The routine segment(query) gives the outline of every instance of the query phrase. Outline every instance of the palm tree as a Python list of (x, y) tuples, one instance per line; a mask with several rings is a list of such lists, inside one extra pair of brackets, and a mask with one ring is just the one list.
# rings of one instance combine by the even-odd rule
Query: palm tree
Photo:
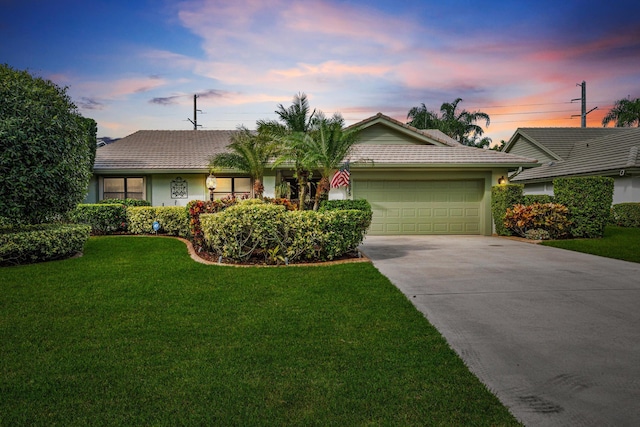
[(626, 99), (617, 100), (614, 106), (602, 120), (602, 124), (605, 128), (611, 121), (615, 121), (616, 127), (630, 127), (635, 125), (640, 127), (640, 97), (633, 100)]
[(237, 169), (250, 175), (254, 182), (254, 197), (261, 198), (264, 191), (263, 179), (265, 166), (271, 157), (277, 154), (277, 146), (272, 141), (241, 126), (236, 133), (231, 137), (231, 142), (228, 146), (231, 152), (220, 153), (210, 158), (210, 168), (228, 168)]
[(407, 123), (419, 129), (438, 129), (452, 138), (465, 145), (475, 146), (477, 139), (483, 135), (484, 131), (476, 122), (483, 119), (488, 127), (490, 123), (490, 119), (489, 115), (481, 111), (471, 112), (464, 110), (457, 112), (458, 104), (463, 101), (460, 97), (449, 103), (443, 103), (440, 108), (440, 115), (427, 109), (424, 103), (419, 107), (410, 108), (407, 118), (412, 119)]
[(257, 125), (257, 133), (281, 145), (280, 155), (276, 161), (276, 165), (288, 162), (292, 163), (299, 186), (300, 209), (304, 211), (308, 179), (310, 172), (309, 165), (305, 163), (305, 152), (300, 149), (300, 141), (306, 138), (316, 118), (316, 110), (311, 111), (306, 94), (299, 93), (293, 97), (292, 106), (285, 108), (281, 103), (275, 112), (281, 121), (268, 121), (258, 120)]
[(358, 128), (344, 129), (344, 118), (339, 114), (334, 114), (329, 120), (320, 115), (305, 138), (297, 140), (297, 149), (304, 153), (303, 163), (320, 171), (321, 178), (315, 194), (314, 210), (318, 210), (321, 199), (327, 196), (330, 189), (330, 178), (349, 154), (353, 146), (358, 142), (359, 132)]

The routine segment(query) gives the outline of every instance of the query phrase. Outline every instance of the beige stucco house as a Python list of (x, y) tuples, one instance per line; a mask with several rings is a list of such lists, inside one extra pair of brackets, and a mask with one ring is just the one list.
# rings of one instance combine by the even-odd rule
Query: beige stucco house
[[(491, 234), (491, 187), (519, 168), (527, 169), (538, 165), (537, 160), (525, 156), (463, 146), (438, 130), (419, 130), (379, 113), (352, 126), (361, 128), (360, 141), (349, 157), (352, 188), (331, 189), (330, 199), (367, 198), (375, 212), (370, 234)], [(198, 131), (139, 131), (114, 143), (98, 148), (92, 179), (86, 201), (90, 203), (106, 198), (134, 197), (148, 200), (155, 206), (185, 206), (190, 200), (210, 198), (205, 184), (210, 156), (225, 150), (233, 131)], [(218, 184), (214, 194), (216, 198), (233, 193), (237, 195), (252, 192), (251, 178), (235, 171), (216, 172)], [(295, 184), (292, 171), (284, 167), (268, 169), (264, 181), (266, 197), (274, 197), (277, 183), (285, 181)]]
[(519, 128), (501, 150), (504, 152), (537, 159), (542, 166), (531, 169), (524, 169), (511, 175), (510, 182), (524, 184), (525, 194), (546, 194), (553, 195), (553, 179), (561, 177), (582, 176), (609, 176), (615, 179), (613, 204), (625, 202), (640, 202), (640, 128)]

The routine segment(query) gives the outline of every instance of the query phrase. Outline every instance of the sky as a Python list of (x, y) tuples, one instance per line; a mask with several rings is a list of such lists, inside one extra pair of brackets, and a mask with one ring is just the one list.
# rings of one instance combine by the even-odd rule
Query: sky
[(640, 1), (544, 0), (534, 1), (496, 0), (484, 2), (459, 1), (323, 0), (292, 1), (282, 0), (134, 0), (0, 0), (0, 62), (64, 86), (82, 114), (98, 121), (98, 136), (123, 137), (141, 129), (193, 130), (193, 98), (196, 93), (200, 130), (233, 129), (241, 125), (254, 129), (256, 121), (276, 119), (277, 105), (289, 106), (295, 93), (306, 92), (312, 107), (329, 115), (339, 112), (350, 125), (380, 112), (406, 123), (408, 110), (423, 103), (431, 110), (438, 112), (442, 103), (461, 98), (460, 109), (487, 112), (492, 120), (484, 133), (494, 141), (508, 140), (519, 127), (580, 127), (580, 85), (585, 80), (587, 107), (587, 126), (596, 127), (617, 99), (640, 97)]

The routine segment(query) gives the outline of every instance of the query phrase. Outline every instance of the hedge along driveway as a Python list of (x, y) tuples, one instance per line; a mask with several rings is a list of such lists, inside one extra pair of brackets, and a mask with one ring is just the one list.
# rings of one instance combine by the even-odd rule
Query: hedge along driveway
[(192, 424), (242, 425), (425, 425), (507, 425), (516, 423), (510, 414), (467, 369), (434, 328), (372, 265), (365, 263), (332, 266), (260, 269), (208, 266), (192, 262), (180, 241), (147, 237), (121, 236), (90, 238), (83, 258), (0, 269), (0, 381), (2, 425), (94, 424), (161, 425)]

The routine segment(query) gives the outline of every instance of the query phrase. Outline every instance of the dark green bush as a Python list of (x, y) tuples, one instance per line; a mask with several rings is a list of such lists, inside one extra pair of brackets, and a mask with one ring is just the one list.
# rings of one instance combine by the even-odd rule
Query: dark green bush
[(341, 210), (349, 210), (354, 209), (359, 210), (370, 213), (373, 212), (370, 203), (365, 199), (358, 199), (354, 200), (327, 200), (323, 201), (318, 211)]
[(558, 178), (553, 181), (555, 201), (566, 206), (569, 210), (570, 219), (572, 223), (570, 232), (573, 237), (580, 238), (597, 238), (603, 236), (605, 227), (609, 219), (613, 199), (614, 179), (610, 177), (573, 177), (569, 178)]
[(183, 237), (189, 237), (189, 219), (188, 212), (184, 207), (176, 206), (161, 206), (157, 207), (139, 206), (127, 207), (127, 229), (130, 233), (137, 234), (151, 234), (156, 232), (153, 229), (153, 224), (156, 220), (160, 225), (159, 234), (165, 234)]
[(521, 204), (523, 201), (523, 192), (524, 186), (521, 184), (508, 184), (504, 185), (492, 186), (492, 195), (491, 206), (493, 219), (496, 233), (502, 236), (508, 236), (512, 234), (505, 226), (504, 223), (505, 215), (507, 210), (517, 204)]
[(625, 227), (640, 227), (640, 203), (622, 203), (613, 205), (611, 212), (611, 223), (618, 226)]
[(126, 231), (127, 214), (125, 205), (121, 204), (108, 204), (80, 204), (69, 214), (69, 218), (72, 222), (82, 224), (87, 224), (91, 226), (91, 232), (94, 234), (108, 234), (116, 232), (122, 232)]
[(98, 202), (98, 204), (120, 204), (124, 205), (128, 207), (135, 206), (151, 206), (150, 202), (146, 200), (142, 200), (127, 198), (125, 199), (104, 199)]
[(531, 194), (529, 195), (524, 195), (523, 198), (523, 204), (526, 205), (531, 205), (535, 203), (544, 204), (550, 203), (554, 203), (554, 199), (553, 196), (544, 194)]
[(0, 230), (0, 265), (4, 266), (39, 262), (67, 258), (81, 252), (90, 234), (90, 225), (72, 225), (44, 224), (40, 225), (25, 226), (18, 228), (7, 228)]

